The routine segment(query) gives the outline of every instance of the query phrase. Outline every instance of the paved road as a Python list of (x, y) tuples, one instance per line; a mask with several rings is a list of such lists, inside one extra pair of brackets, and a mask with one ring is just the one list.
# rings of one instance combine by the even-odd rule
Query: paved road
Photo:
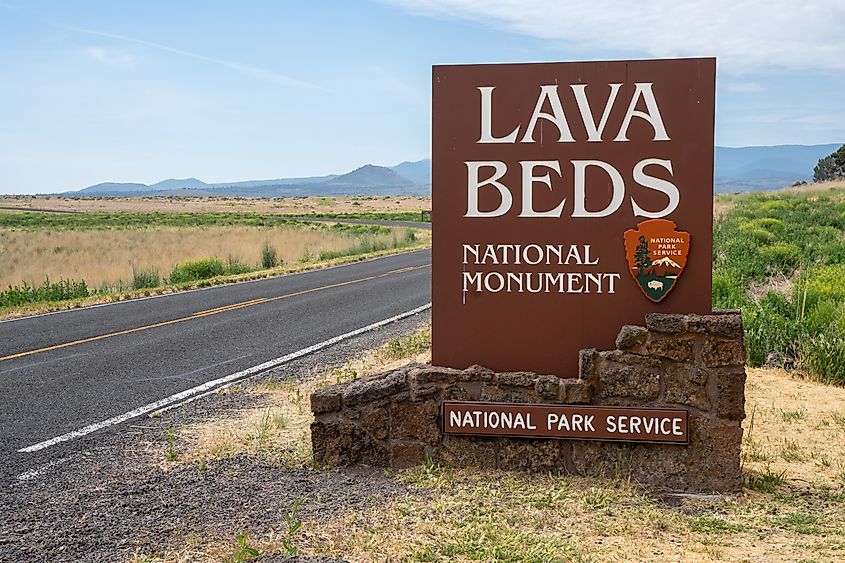
[(0, 374), (3, 384), (0, 396), (0, 457), (32, 455), (19, 451), (212, 381), (309, 347), (427, 304), (430, 300), (430, 251), (423, 250), (322, 270), (8, 321), (0, 323)]

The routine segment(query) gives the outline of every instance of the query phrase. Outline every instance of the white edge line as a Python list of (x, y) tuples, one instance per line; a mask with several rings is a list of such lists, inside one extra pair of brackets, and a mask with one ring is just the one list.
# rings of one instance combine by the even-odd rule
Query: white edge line
[(55, 466), (60, 465), (70, 460), (70, 457), (63, 457), (56, 460), (51, 461), (41, 466), (29, 470), (23, 473), (19, 474), (16, 478), (17, 481), (24, 482), (32, 480), (42, 475)]
[(115, 305), (129, 304), (152, 299), (177, 296), (183, 294), (222, 288), (235, 285), (259, 282), (320, 272), (343, 267), (375, 261), (426, 250), (431, 248), (422, 248), (367, 259), (297, 272), (284, 273), (248, 280), (237, 281), (197, 288), (187, 289), (147, 296), (90, 305), (18, 317), (0, 319), (0, 324), (37, 318), (47, 316), (80, 311)]
[(150, 412), (160, 410), (176, 403), (189, 402), (185, 399), (196, 399), (195, 395), (209, 392), (217, 388), (252, 376), (282, 364), (307, 355), (345, 340), (391, 323), (417, 314), (432, 307), (430, 301), (428, 304), (341, 335), (300, 350), (229, 375), (205, 383), (137, 408), (120, 415), (84, 427), (62, 435), (17, 450), (18, 453), (31, 453), (68, 441), (78, 438)]

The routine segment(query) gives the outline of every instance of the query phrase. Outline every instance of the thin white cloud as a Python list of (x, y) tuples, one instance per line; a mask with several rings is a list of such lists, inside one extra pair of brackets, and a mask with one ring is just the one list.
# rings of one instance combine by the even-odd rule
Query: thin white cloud
[(768, 68), (834, 70), (845, 70), (845, 3), (841, 0), (816, 0), (812, 2), (797, 2), (793, 0), (713, 0), (693, 2), (674, 0), (642, 0), (638, 2), (620, 2), (616, 0), (575, 0), (563, 2), (558, 0), (385, 0), (411, 12), (430, 16), (488, 22), (502, 29), (538, 38), (563, 41), (605, 53), (623, 52), (652, 57), (697, 56), (719, 56), (721, 68), (734, 72)]
[(373, 64), (370, 69), (377, 78), (378, 82), (383, 89), (404, 100), (412, 104), (422, 107), (427, 107), (428, 102), (425, 96), (419, 91), (399, 78), (394, 74), (381, 67)]
[(90, 57), (99, 62), (107, 65), (132, 68), (135, 64), (135, 57), (129, 54), (97, 46), (90, 46), (85, 49), (86, 54)]
[(229, 61), (211, 57), (137, 38), (71, 26), (57, 25), (57, 27), (81, 33), (137, 44), (189, 58), (221, 66), (244, 75), (266, 82), (280, 85), (312, 90), (328, 91), (328, 89), (313, 83), (298, 79), (259, 67)]
[(742, 93), (758, 93), (764, 90), (763, 86), (754, 82), (728, 82), (722, 85), (728, 91)]

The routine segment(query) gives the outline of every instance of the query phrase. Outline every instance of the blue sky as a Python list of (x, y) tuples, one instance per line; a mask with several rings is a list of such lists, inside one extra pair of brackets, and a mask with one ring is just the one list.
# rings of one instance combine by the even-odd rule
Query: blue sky
[(286, 2), (200, 2), (0, 1), (0, 193), (64, 192), (107, 180), (151, 183), (165, 178), (195, 176), (210, 182), (341, 173), (366, 163), (389, 165), (430, 156), (430, 66), (442, 63), (549, 61), (718, 55), (717, 144), (731, 146), (845, 142), (845, 2), (834, 0), (813, 2), (720, 0), (698, 3), (661, 0), (643, 2), (524, 0), (426, 0)]

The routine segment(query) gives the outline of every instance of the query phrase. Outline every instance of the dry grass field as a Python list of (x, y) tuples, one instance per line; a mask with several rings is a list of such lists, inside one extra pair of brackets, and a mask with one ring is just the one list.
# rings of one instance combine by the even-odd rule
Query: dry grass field
[[(845, 181), (834, 181), (815, 183), (809, 183), (801, 186), (789, 187), (769, 192), (760, 192), (763, 193), (778, 193), (794, 195), (826, 192), (835, 189), (845, 189)], [(716, 194), (714, 201), (714, 216), (717, 218), (735, 207), (736, 194)]]
[(366, 196), (255, 198), (144, 197), (136, 198), (70, 198), (58, 196), (0, 196), (0, 212), (11, 212), (23, 210), (42, 210), (73, 212), (233, 212), (275, 213), (289, 215), (323, 213), (417, 212), (431, 208), (431, 197), (399, 196)]
[[(120, 285), (133, 280), (133, 265), (140, 269), (155, 269), (165, 279), (177, 263), (208, 257), (217, 257), (225, 261), (232, 260), (254, 267), (261, 265), (261, 247), (266, 240), (276, 249), (278, 258), (288, 263), (317, 258), (322, 251), (344, 251), (359, 243), (362, 237), (323, 228), (295, 227), (270, 228), (222, 227), (164, 227), (153, 229), (73, 230), (56, 231), (0, 230), (0, 289), (26, 281), (31, 285), (41, 284), (47, 276), (52, 280), (66, 279), (85, 280), (90, 288)], [(401, 233), (372, 235), (377, 242), (384, 242)]]
[[(387, 475), (410, 489), (382, 504), (327, 520), (306, 520), (292, 539), (302, 555), (331, 555), (353, 561), (496, 561), (527, 562), (566, 561), (845, 561), (845, 390), (799, 379), (783, 371), (750, 369), (743, 457), (746, 486), (739, 495), (686, 497), (654, 494), (621, 476), (613, 481), (564, 476), (450, 469), (431, 463)], [(271, 381), (242, 389), (226, 390), (259, 395), (263, 404), (234, 418), (216, 419), (177, 430), (172, 447), (153, 447), (151, 463), (167, 468), (187, 463), (203, 467), (221, 458), (239, 455), (267, 456), (288, 467), (300, 467), (310, 460), (308, 395), (317, 386), (394, 367), (408, 361), (427, 361), (428, 332), (401, 339), (302, 385)], [(238, 548), (235, 537), (241, 530), (232, 530), (231, 537), (185, 537), (185, 549), (139, 556), (138, 561), (229, 561)], [(277, 525), (248, 538), (249, 545), (264, 553), (283, 550), (282, 517)]]

